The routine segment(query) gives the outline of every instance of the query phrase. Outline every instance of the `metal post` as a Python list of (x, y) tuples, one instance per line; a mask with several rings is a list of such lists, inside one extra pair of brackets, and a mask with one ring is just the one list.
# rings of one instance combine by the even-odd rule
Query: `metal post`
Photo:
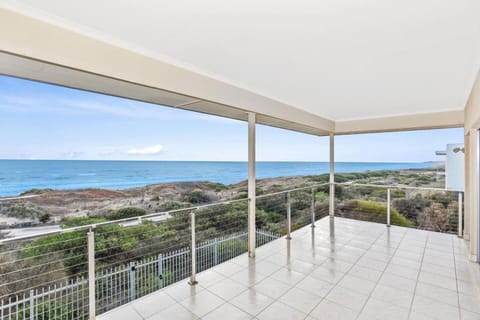
[(189, 283), (191, 285), (195, 285), (199, 282), (196, 281), (196, 247), (195, 216), (195, 211), (192, 211), (190, 215), (191, 219), (191, 275)]
[(94, 320), (96, 317), (96, 305), (95, 282), (95, 244), (94, 233), (91, 229), (87, 234), (87, 248), (88, 270), (88, 281), (89, 317), (90, 320)]
[(329, 211), (329, 215), (332, 219), (334, 217), (335, 205), (335, 194), (334, 173), (334, 134), (330, 132), (330, 147), (329, 154), (330, 152), (329, 159)]
[(463, 201), (462, 194), (460, 191), (458, 194), (458, 237), (463, 237)]
[(218, 238), (215, 238), (214, 241), (214, 265), (217, 265), (219, 263), (218, 256)]
[(129, 274), (130, 290), (130, 301), (132, 301), (136, 299), (136, 279), (135, 275), (136, 271), (135, 262), (130, 262), (130, 266), (129, 270), (130, 270)]
[(287, 235), (286, 239), (289, 240), (291, 239), (291, 207), (290, 192), (287, 192), (286, 196), (287, 206)]
[[(35, 305), (34, 300), (34, 291), (32, 288), (30, 291), (30, 302), (29, 300), (30, 306), (30, 320), (34, 320), (35, 317), (34, 310)], [(17, 304), (17, 309), (18, 309), (18, 305)], [(17, 315), (18, 313), (18, 311), (17, 310)]]
[(255, 226), (256, 219), (256, 165), (255, 167), (256, 157), (255, 153), (256, 151), (256, 138), (255, 134), (256, 124), (256, 113), (248, 113), (248, 199), (248, 255), (251, 259), (255, 257), (256, 238), (256, 231), (255, 233), (256, 225)]
[(391, 225), (391, 190), (389, 187), (387, 190), (387, 227), (390, 227)]
[(158, 273), (159, 285), (159, 289), (163, 288), (163, 256), (164, 255), (160, 254), (158, 256)]
[(312, 196), (311, 201), (311, 217), (312, 221), (311, 226), (313, 228), (315, 228), (315, 219), (316, 221), (315, 212), (315, 190), (316, 189), (312, 188), (311, 193)]

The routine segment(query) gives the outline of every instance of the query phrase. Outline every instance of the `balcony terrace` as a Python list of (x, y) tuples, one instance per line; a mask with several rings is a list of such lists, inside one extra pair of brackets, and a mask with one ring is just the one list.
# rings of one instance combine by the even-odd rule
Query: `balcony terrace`
[[(480, 41), (480, 7), (476, 1), (373, 1), (353, 3), (349, 1), (203, 2), (190, 0), (165, 2), (96, 1), (6, 0), (0, 6), (0, 73), (7, 75), (248, 122), (248, 194), (229, 202), (169, 211), (163, 225), (151, 221), (157, 214), (115, 221), (54, 231), (46, 235), (1, 240), (0, 320), (7, 319), (254, 319), (329, 319), (480, 319), (479, 279), (480, 241)], [(409, 197), (408, 192), (394, 192), (389, 186), (362, 199), (337, 195), (337, 188), (357, 188), (335, 180), (335, 137), (339, 135), (443, 128), (464, 127), (465, 183), (458, 198), (448, 197), (447, 205), (428, 208), (421, 212), (403, 212), (391, 205), (395, 197)], [(256, 125), (261, 124), (329, 138), (329, 180), (325, 185), (270, 195), (256, 195)]]
[(454, 235), (394, 226), (388, 228), (382, 224), (349, 219), (324, 217), (316, 222), (316, 228), (306, 226), (292, 233), (291, 240), (280, 238), (258, 248), (256, 259), (250, 259), (244, 254), (197, 275), (198, 284), (192, 287), (185, 280), (99, 316), (102, 320), (125, 319), (131, 320), (150, 319), (252, 319), (268, 320), (332, 319), (480, 319), (479, 289), (478, 284), (480, 270), (479, 265), (468, 261), (466, 248), (463, 240)]

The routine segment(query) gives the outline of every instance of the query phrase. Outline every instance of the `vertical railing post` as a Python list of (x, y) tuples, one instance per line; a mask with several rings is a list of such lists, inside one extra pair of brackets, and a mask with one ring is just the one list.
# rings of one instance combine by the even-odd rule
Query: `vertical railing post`
[[(34, 292), (34, 291), (32, 288), (30, 291), (29, 301), (30, 305), (30, 320), (34, 320), (35, 316), (34, 312), (35, 312)], [(18, 315), (18, 312), (17, 313)]]
[(330, 218), (334, 218), (335, 206), (335, 190), (334, 169), (334, 134), (330, 132), (329, 147), (330, 145), (329, 156), (329, 214)]
[(248, 254), (249, 258), (255, 258), (256, 238), (256, 231), (255, 233), (256, 225), (256, 131), (256, 113), (248, 113), (248, 219), (247, 223), (248, 227)]
[(390, 227), (391, 225), (391, 190), (389, 187), (387, 190), (387, 227)]
[(159, 285), (159, 289), (163, 288), (163, 254), (160, 253), (158, 256), (158, 273)]
[(191, 285), (195, 285), (199, 282), (196, 281), (196, 257), (197, 253), (196, 250), (196, 242), (195, 221), (195, 210), (194, 210), (190, 213), (191, 221), (191, 275), (189, 283)]
[(219, 263), (218, 254), (218, 238), (215, 238), (214, 241), (214, 265), (217, 265)]
[(287, 208), (287, 235), (286, 239), (289, 240), (291, 239), (291, 201), (290, 192), (287, 192), (286, 196)]
[(315, 212), (315, 188), (312, 188), (311, 193), (312, 198), (311, 199), (311, 227), (314, 228), (315, 228), (315, 219), (316, 221)]
[(94, 320), (96, 317), (96, 304), (95, 281), (95, 244), (94, 233), (91, 228), (87, 234), (87, 249), (88, 271), (88, 290), (89, 312), (89, 320)]
[(462, 192), (459, 192), (458, 195), (458, 237), (463, 237), (463, 203)]
[(130, 291), (130, 301), (132, 301), (136, 299), (136, 271), (135, 262), (130, 262), (129, 269), (129, 273)]

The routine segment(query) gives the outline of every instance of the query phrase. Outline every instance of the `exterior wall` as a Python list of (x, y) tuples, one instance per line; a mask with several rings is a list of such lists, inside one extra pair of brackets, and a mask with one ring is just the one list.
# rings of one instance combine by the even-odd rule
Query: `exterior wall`
[(465, 158), (463, 148), (464, 150), (464, 143), (459, 143), (455, 144), (447, 144), (446, 155), (445, 172), (446, 182), (445, 184), (447, 189), (461, 190), (464, 191), (465, 185)]
[(479, 146), (478, 131), (480, 127), (480, 74), (479, 74), (473, 87), (465, 109), (465, 145), (466, 149), (465, 160), (465, 188), (466, 192), (465, 197), (465, 238), (470, 240), (470, 251), (471, 259), (478, 261), (479, 231), (479, 179), (480, 175), (479, 168)]

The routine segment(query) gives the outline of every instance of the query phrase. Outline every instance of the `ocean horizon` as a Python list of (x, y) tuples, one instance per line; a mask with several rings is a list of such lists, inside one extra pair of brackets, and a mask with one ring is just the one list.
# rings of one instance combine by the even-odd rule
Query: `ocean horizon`
[[(118, 160), (0, 160), (0, 197), (16, 196), (24, 192), (35, 188), (39, 189), (48, 188), (59, 190), (66, 190), (92, 188), (113, 189), (125, 189), (160, 183), (195, 181), (208, 181), (226, 184), (233, 184), (248, 179), (248, 163), (243, 161), (140, 161)], [(257, 161), (257, 179), (285, 176), (319, 175), (329, 172), (329, 162), (323, 162)], [(339, 173), (371, 171), (428, 168), (438, 166), (440, 162), (335, 162), (335, 172)]]

